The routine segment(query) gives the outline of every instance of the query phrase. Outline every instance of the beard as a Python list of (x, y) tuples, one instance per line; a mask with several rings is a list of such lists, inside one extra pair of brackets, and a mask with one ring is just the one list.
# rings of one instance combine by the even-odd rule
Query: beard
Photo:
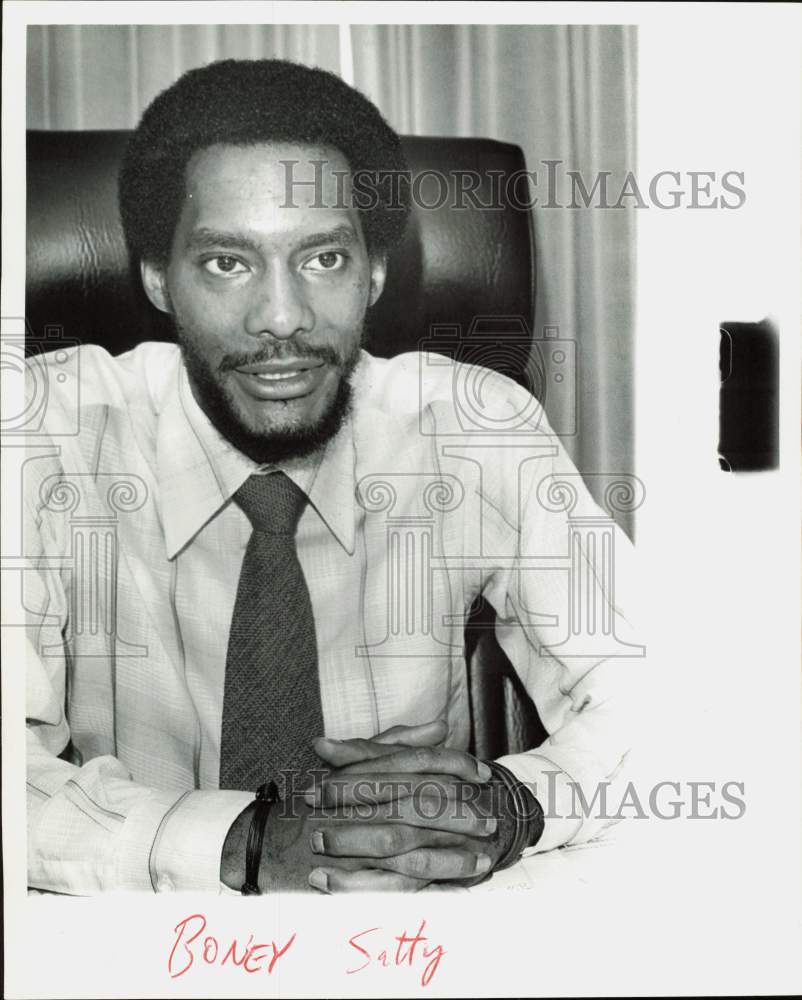
[[(351, 410), (352, 398), (351, 377), (359, 361), (365, 330), (350, 353), (344, 358), (330, 347), (312, 348), (290, 340), (275, 344), (267, 344), (252, 354), (230, 354), (223, 357), (215, 370), (206, 357), (199, 352), (192, 337), (176, 323), (176, 334), (195, 398), (214, 427), (236, 449), (259, 464), (271, 464), (309, 455), (319, 450), (337, 434)], [(232, 397), (225, 387), (222, 375), (245, 365), (266, 363), (287, 358), (302, 358), (317, 359), (337, 370), (340, 376), (335, 394), (325, 411), (318, 419), (307, 425), (279, 427), (274, 430), (256, 431), (245, 425)], [(282, 403), (278, 400), (274, 405), (281, 407)]]

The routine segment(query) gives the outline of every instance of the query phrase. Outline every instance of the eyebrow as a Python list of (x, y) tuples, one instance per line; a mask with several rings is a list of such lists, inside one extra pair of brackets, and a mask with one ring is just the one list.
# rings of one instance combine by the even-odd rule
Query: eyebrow
[[(188, 236), (186, 245), (188, 250), (207, 250), (214, 249), (249, 250), (255, 253), (260, 253), (262, 248), (259, 243), (250, 236), (240, 232), (226, 232), (205, 227), (199, 227)], [(358, 236), (350, 225), (339, 225), (331, 229), (309, 234), (301, 238), (293, 248), (293, 252), (299, 252), (323, 245), (338, 244), (350, 246), (358, 242)]]

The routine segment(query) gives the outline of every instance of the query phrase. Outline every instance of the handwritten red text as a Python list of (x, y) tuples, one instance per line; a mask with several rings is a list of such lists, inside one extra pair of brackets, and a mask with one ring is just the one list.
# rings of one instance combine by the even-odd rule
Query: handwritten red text
[(377, 964), (383, 968), (406, 966), (412, 967), (416, 960), (418, 969), (422, 966), (420, 983), (424, 987), (430, 983), (438, 968), (445, 951), (441, 945), (425, 944), (431, 940), (423, 932), (427, 922), (422, 919), (417, 932), (413, 937), (405, 931), (391, 939), (398, 944), (383, 949), (379, 938), (373, 936), (382, 929), (378, 927), (369, 928), (351, 936), (347, 942), (360, 956), (362, 964), (346, 970), (348, 975), (360, 972), (372, 964)]
[(174, 942), (168, 958), (168, 971), (171, 978), (177, 978), (187, 973), (197, 961), (209, 966), (223, 966), (230, 965), (250, 974), (264, 971), (271, 975), (280, 958), (286, 954), (296, 939), (294, 932), (282, 947), (277, 941), (256, 942), (252, 932), (244, 942), (235, 938), (228, 943), (210, 934), (203, 935), (207, 927), (207, 920), (203, 914), (197, 913), (187, 917), (176, 925)]

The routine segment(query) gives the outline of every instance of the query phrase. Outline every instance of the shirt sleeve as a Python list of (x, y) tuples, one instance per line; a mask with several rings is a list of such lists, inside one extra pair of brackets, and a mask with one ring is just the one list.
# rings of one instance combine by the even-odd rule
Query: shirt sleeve
[(222, 847), (230, 825), (253, 797), (250, 793), (233, 791), (161, 790), (137, 784), (121, 761), (109, 755), (98, 755), (80, 766), (65, 759), (70, 742), (70, 729), (66, 713), (67, 663), (64, 635), (67, 616), (65, 598), (58, 571), (52, 567), (52, 547), (44, 545), (35, 513), (26, 512), (26, 548), (29, 553), (24, 585), (27, 621), (26, 664), (28, 879), (30, 887), (77, 895), (112, 890), (191, 890), (222, 891), (219, 879)]
[(505, 568), (493, 574), (483, 591), (497, 612), (496, 635), (534, 702), (549, 737), (538, 747), (498, 759), (531, 788), (543, 807), (545, 823), (540, 841), (527, 854), (592, 840), (617, 821), (631, 753), (644, 720), (644, 689), (648, 675), (644, 649), (624, 608), (631, 591), (635, 550), (611, 516), (597, 505), (563, 447), (544, 420), (540, 423), (543, 444), (550, 446), (551, 453), (498, 471), (499, 479), (508, 485), (505, 511), (503, 493), (496, 544), (513, 555)]
[(169, 891), (173, 890), (220, 891), (220, 864), (223, 842), (231, 824), (252, 798), (251, 794), (232, 791), (162, 791), (137, 784), (118, 759), (102, 755), (79, 767), (60, 759), (45, 747), (40, 737), (41, 720), (31, 720), (28, 725), (27, 766), (28, 846), (28, 877), (30, 886), (55, 892), (81, 895), (110, 890)]

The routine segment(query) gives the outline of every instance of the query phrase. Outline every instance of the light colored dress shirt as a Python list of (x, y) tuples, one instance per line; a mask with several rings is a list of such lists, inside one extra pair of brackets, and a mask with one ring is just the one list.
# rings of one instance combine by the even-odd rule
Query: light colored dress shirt
[[(50, 355), (32, 364), (32, 392), (46, 382), (46, 405), (24, 469), (27, 636), (29, 885), (78, 895), (111, 889), (219, 891), (220, 854), (227, 830), (254, 793), (218, 789), (220, 738), (228, 631), (250, 524), (231, 496), (258, 467), (220, 437), (195, 401), (176, 345), (146, 343), (119, 357), (86, 345), (58, 364)], [(497, 636), (537, 707), (550, 738), (533, 750), (501, 759), (520, 779), (533, 782), (547, 814), (539, 851), (596, 837), (610, 820), (576, 808), (577, 786), (589, 803), (602, 783), (618, 776), (630, 746), (635, 697), (645, 663), (613, 594), (611, 563), (630, 543), (593, 501), (535, 399), (507, 378), (432, 355), (406, 354), (387, 361), (363, 354), (355, 375), (353, 412), (320, 457), (280, 466), (309, 496), (296, 538), (315, 613), (324, 732), (334, 738), (369, 737), (391, 726), (445, 718), (450, 747), (468, 747), (470, 719), (464, 647), (464, 618), (475, 597), (483, 593), (497, 611)]]

